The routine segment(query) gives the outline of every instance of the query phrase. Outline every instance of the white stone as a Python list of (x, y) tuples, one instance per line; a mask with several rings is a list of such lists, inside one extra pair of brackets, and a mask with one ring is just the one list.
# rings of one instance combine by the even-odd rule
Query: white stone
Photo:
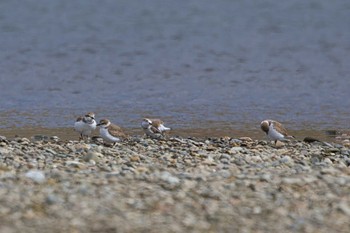
[(176, 185), (180, 183), (180, 179), (172, 175), (168, 172), (164, 171), (166, 172), (162, 172), (160, 176), (161, 180), (162, 180), (172, 185)]
[(42, 171), (36, 170), (31, 170), (25, 173), (25, 177), (26, 177), (32, 180), (37, 183), (41, 183), (45, 182), (46, 178), (45, 179), (45, 175)]

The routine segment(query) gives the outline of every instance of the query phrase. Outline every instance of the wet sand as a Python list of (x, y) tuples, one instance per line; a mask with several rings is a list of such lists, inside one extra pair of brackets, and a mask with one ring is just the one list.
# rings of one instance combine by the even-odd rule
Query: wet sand
[[(184, 129), (174, 129), (167, 135), (172, 136), (180, 136), (185, 138), (192, 137), (202, 138), (219, 137), (231, 137), (236, 138), (245, 137), (249, 137), (255, 140), (265, 140), (267, 139), (264, 133), (258, 128), (254, 130), (247, 131), (230, 129), (206, 128), (188, 128)], [(79, 136), (74, 130), (73, 128), (51, 128), (29, 127), (24, 127), (22, 128), (12, 128), (0, 129), (0, 135), (6, 136), (7, 138), (24, 137), (30, 139), (36, 135), (52, 136), (56, 136), (65, 141), (72, 140), (77, 140)], [(297, 140), (302, 140), (306, 137), (311, 137), (316, 138), (322, 141), (329, 142), (334, 142), (336, 135), (332, 133), (340, 134), (341, 130), (332, 130), (331, 132), (311, 130), (298, 130), (296, 131), (289, 131), (291, 135), (295, 136)], [(134, 136), (140, 136), (144, 134), (141, 128), (125, 128), (125, 130), (129, 135)], [(98, 136), (99, 133), (98, 129), (94, 131), (92, 136)]]

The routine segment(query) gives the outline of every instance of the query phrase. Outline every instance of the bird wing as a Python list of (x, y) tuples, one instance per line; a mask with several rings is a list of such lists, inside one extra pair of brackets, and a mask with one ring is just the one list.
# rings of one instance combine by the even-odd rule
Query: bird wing
[(82, 115), (81, 117), (80, 115), (78, 118), (77, 116), (76, 122), (82, 121), (83, 119)]
[(288, 136), (288, 132), (287, 131), (283, 126), (282, 124), (276, 121), (272, 121), (272, 123), (273, 127), (283, 135), (286, 136)]
[(122, 128), (116, 125), (112, 124), (108, 127), (108, 131), (112, 136), (116, 137), (127, 138), (127, 134), (124, 132)]
[(157, 128), (162, 124), (164, 124), (164, 122), (162, 120), (158, 119), (150, 119), (152, 123), (152, 127), (153, 126)]
[(151, 126), (150, 129), (153, 133), (162, 133), (157, 127)]

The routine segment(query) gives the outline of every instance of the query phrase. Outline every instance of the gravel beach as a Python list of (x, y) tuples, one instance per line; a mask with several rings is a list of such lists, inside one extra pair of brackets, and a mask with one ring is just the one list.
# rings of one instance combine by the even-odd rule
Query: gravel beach
[(309, 143), (297, 141), (276, 144), (248, 138), (196, 138), (170, 137), (165, 140), (153, 140), (138, 136), (119, 144), (114, 148), (104, 146), (97, 141), (89, 143), (74, 141), (62, 141), (55, 137), (51, 138), (37, 136), (32, 138), (0, 139), (0, 233), (26, 232), (200, 232), (350, 232), (350, 150), (347, 145), (317, 142)]

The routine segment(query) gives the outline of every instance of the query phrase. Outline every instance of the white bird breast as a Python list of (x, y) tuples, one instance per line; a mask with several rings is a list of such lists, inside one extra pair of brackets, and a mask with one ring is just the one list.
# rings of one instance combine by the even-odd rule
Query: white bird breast
[(272, 125), (269, 127), (269, 131), (268, 135), (271, 139), (276, 140), (281, 140), (285, 139), (284, 135), (280, 133), (275, 129), (274, 129)]
[(114, 143), (115, 142), (119, 142), (120, 140), (119, 138), (115, 137), (113, 137), (110, 133), (109, 135), (108, 129), (101, 127), (100, 130), (100, 134), (103, 139), (108, 142)]
[(75, 130), (80, 133), (83, 132), (85, 124), (83, 121), (77, 121), (76, 123), (75, 121), (74, 128)]
[(90, 135), (92, 131), (96, 129), (96, 123), (93, 119), (92, 124), (88, 124), (82, 121), (75, 122), (74, 127), (75, 130), (80, 133), (84, 135), (88, 136)]
[(142, 121), (141, 126), (143, 128), (148, 128), (149, 124), (148, 122), (144, 121)]

